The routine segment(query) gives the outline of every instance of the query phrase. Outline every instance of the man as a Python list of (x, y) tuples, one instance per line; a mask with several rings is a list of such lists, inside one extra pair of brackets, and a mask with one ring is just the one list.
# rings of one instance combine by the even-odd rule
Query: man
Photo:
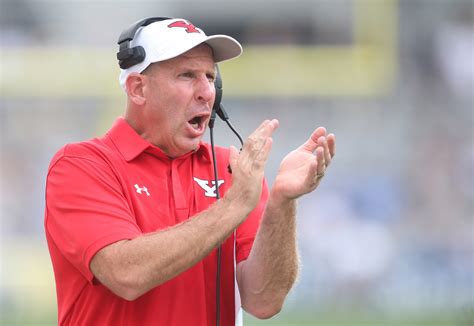
[[(278, 126), (278, 120), (265, 120), (246, 140), (240, 153), (234, 148), (217, 148), (218, 184), (213, 183), (214, 178), (210, 146), (201, 140), (209, 121), (215, 97), (214, 80), (216, 76), (215, 63), (241, 55), (241, 45), (228, 36), (206, 36), (203, 31), (184, 19), (165, 19), (140, 28), (131, 42), (131, 46), (143, 46), (146, 55), (143, 61), (122, 69), (120, 81), (127, 94), (127, 106), (124, 117), (119, 119), (104, 137), (63, 147), (52, 160), (47, 179), (45, 229), (55, 274), (58, 300), (59, 325), (215, 325), (217, 308), (221, 326), (241, 323), (240, 305), (248, 312), (259, 318), (268, 318), (279, 312), (286, 296), (296, 279), (298, 267), (295, 228), (296, 199), (317, 187), (335, 152), (335, 137), (321, 127), (315, 130), (306, 142), (284, 158), (270, 191), (264, 179), (264, 167), (272, 145), (272, 134)], [(217, 281), (216, 249), (222, 247), (221, 276)], [(216, 281), (220, 284), (220, 301), (216, 302)], [(216, 201), (217, 187), (223, 199)]]

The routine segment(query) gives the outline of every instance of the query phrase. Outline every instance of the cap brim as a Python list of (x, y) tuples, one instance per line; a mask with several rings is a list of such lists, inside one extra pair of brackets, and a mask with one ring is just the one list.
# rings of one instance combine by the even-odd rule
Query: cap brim
[(240, 56), (243, 51), (242, 47), (239, 42), (231, 37), (224, 35), (213, 35), (208, 37), (203, 43), (208, 44), (212, 49), (215, 62), (219, 62), (231, 59)]

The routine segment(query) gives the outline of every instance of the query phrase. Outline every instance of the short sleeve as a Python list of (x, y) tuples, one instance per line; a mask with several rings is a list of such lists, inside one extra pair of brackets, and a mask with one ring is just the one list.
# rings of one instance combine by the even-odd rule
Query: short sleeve
[(263, 181), (261, 198), (256, 208), (252, 211), (244, 222), (237, 228), (236, 237), (236, 264), (246, 259), (250, 252), (258, 229), (260, 224), (261, 219), (267, 203), (269, 194), (268, 187), (266, 180), (264, 179)]
[(141, 234), (126, 198), (123, 193), (119, 180), (113, 172), (113, 169), (104, 162), (95, 161), (84, 157), (73, 157), (63, 156), (54, 162), (50, 167), (46, 184), (46, 209), (45, 226), (49, 236), (63, 256), (91, 282), (94, 278), (88, 266), (92, 258), (99, 250), (110, 244), (121, 240), (134, 238)]

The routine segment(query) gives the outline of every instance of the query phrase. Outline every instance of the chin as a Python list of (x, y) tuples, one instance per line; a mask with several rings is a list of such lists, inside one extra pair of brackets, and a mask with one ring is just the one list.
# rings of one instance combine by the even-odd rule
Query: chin
[(176, 148), (176, 149), (172, 154), (174, 155), (168, 155), (175, 158), (186, 154), (193, 151), (197, 150), (199, 146), (200, 140), (200, 139), (196, 141), (194, 141), (191, 143), (186, 144), (186, 146), (181, 146), (180, 148)]

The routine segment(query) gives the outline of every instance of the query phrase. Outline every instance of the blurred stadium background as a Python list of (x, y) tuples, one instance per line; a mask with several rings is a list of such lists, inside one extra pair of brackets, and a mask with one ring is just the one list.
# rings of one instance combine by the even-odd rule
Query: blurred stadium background
[[(101, 135), (123, 111), (125, 100), (117, 81), (119, 71), (115, 58), (117, 38), (122, 29), (144, 16), (185, 17), (209, 33), (228, 33), (244, 44), (244, 53), (239, 59), (221, 64), (224, 81), (224, 100), (234, 125), (246, 136), (265, 118), (276, 117), (281, 121), (266, 174), (271, 182), (284, 155), (302, 142), (314, 127), (324, 125), (338, 136), (338, 154), (331, 169), (317, 192), (300, 200), (298, 230), (303, 269), (299, 280), (280, 315), (267, 322), (244, 316), (248, 325), (474, 325), (474, 216), (473, 212), (474, 6), (472, 0), (257, 0), (225, 1), (0, 0), (0, 107), (1, 139), (0, 237), (1, 241), (0, 323), (7, 325), (53, 325), (57, 321), (54, 280), (43, 230), (44, 192), (45, 177), (50, 158), (62, 144)], [(238, 142), (221, 123), (217, 128), (218, 144), (229, 145)]]

